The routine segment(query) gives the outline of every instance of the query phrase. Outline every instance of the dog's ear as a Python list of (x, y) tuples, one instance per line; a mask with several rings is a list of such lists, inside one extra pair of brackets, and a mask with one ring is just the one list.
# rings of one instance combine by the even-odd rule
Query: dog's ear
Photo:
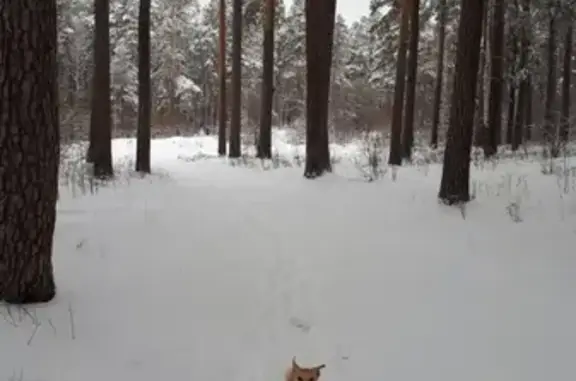
[(319, 377), (320, 374), (320, 370), (325, 368), (327, 366), (324, 364), (322, 364), (313, 368), (316, 372)]
[(296, 362), (295, 355), (292, 360), (292, 369), (300, 369), (300, 368)]

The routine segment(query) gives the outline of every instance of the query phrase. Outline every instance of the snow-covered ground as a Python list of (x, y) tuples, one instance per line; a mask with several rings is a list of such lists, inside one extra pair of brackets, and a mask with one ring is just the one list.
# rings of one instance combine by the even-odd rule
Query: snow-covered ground
[[(283, 381), (283, 372), (295, 355), (301, 365), (326, 364), (321, 381), (568, 381), (576, 378), (576, 172), (562, 171), (570, 176), (542, 175), (539, 163), (518, 162), (475, 167), (472, 175), (476, 198), (464, 211), (439, 205), (436, 199), (442, 167), (435, 165), (401, 168), (394, 182), (390, 171), (377, 182), (362, 181), (357, 169), (359, 144), (332, 148), (339, 160), (334, 173), (313, 181), (303, 179), (301, 166), (264, 170), (258, 165), (231, 166), (220, 159), (201, 159), (199, 153), (214, 154), (217, 145), (213, 137), (157, 139), (152, 146), (154, 176), (117, 182), (92, 194), (82, 194), (74, 184), (62, 185), (55, 243), (55, 266), (59, 295), (50, 306), (26, 309), (0, 308), (0, 380), (43, 381), (182, 381)], [(114, 142), (114, 155), (120, 169), (131, 164), (135, 147), (134, 140), (120, 139)], [(282, 155), (301, 156), (303, 147), (295, 147), (277, 134), (275, 144)], [(558, 168), (565, 169), (576, 163), (560, 162)]]

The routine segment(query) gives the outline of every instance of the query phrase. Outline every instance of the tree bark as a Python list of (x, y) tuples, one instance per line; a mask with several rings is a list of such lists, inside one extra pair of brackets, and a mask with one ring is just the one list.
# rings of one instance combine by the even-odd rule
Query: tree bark
[(420, 33), (419, 17), (420, 7), (420, 0), (409, 0), (412, 2), (411, 6), (410, 29), (410, 39), (409, 44), (410, 54), (408, 62), (408, 71), (406, 81), (407, 85), (407, 89), (405, 111), (402, 146), (403, 152), (403, 157), (408, 160), (411, 160), (412, 150), (414, 138), (414, 119), (415, 95), (417, 79), (418, 59), (418, 49)]
[(502, 127), (502, 103), (503, 81), (504, 45), (504, 29), (505, 23), (504, 12), (505, 0), (495, 0), (493, 9), (490, 42), (490, 48), (491, 52), (490, 57), (491, 62), (490, 89), (488, 119), (488, 132), (484, 152), (487, 157), (493, 156), (497, 151), (501, 139)]
[(306, 0), (305, 12), (306, 22), (306, 63), (307, 67), (306, 78), (307, 85), (306, 106), (306, 160), (304, 176), (311, 179), (332, 171), (330, 159), (328, 132), (328, 109), (333, 39), (335, 19), (336, 0)]
[(218, 154), (221, 156), (225, 156), (227, 151), (226, 143), (227, 139), (226, 135), (227, 125), (227, 115), (226, 92), (226, 0), (220, 0), (219, 3), (219, 107), (218, 114), (219, 118), (218, 141)]
[(108, 178), (113, 176), (111, 141), (111, 130), (112, 122), (111, 118), (110, 61), (110, 42), (109, 19), (109, 0), (94, 0), (95, 27), (94, 38), (94, 68), (92, 90), (92, 102), (90, 132), (91, 142), (90, 140), (89, 157), (93, 165), (94, 171), (94, 176), (100, 178)]
[(564, 40), (563, 74), (562, 91), (562, 121), (560, 127), (560, 141), (564, 146), (568, 141), (570, 129), (570, 106), (571, 98), (570, 93), (571, 87), (572, 65), (573, 23), (572, 17), (568, 17), (567, 23), (568, 23)]
[(439, 194), (439, 199), (449, 205), (462, 203), (470, 201), (469, 187), (470, 169), (470, 157), (475, 106), (475, 101), (479, 64), (480, 46), (482, 31), (482, 19), (484, 0), (462, 0), (458, 33), (458, 40), (449, 127), (447, 134), (447, 142), (444, 157), (444, 162)]
[(475, 115), (475, 119), (473, 135), (473, 145), (477, 147), (481, 147), (483, 146), (486, 133), (485, 108), (485, 101), (486, 65), (488, 54), (487, 55), (488, 27), (488, 1), (486, 1), (483, 10), (483, 22), (482, 31), (481, 48), (479, 68), (477, 95), (477, 107)]
[(402, 2), (401, 17), (401, 23), (399, 37), (399, 41), (396, 70), (394, 96), (391, 126), (391, 138), (388, 165), (402, 165), (402, 132), (404, 100), (404, 94), (406, 82), (406, 62), (410, 17), (412, 2), (414, 0), (405, 0)]
[(443, 78), (444, 68), (445, 40), (446, 18), (447, 9), (446, 0), (439, 0), (438, 11), (439, 15), (438, 26), (438, 57), (436, 73), (435, 92), (434, 96), (433, 113), (431, 136), (431, 142), (430, 144), (433, 149), (437, 148), (438, 142), (438, 131), (440, 120), (440, 115), (442, 99)]
[(522, 72), (522, 76), (520, 82), (518, 96), (518, 105), (516, 111), (515, 129), (512, 144), (512, 150), (517, 150), (524, 140), (528, 130), (527, 123), (527, 113), (528, 93), (532, 90), (529, 86), (529, 67), (528, 63), (529, 49), (528, 29), (530, 25), (528, 22), (530, 16), (529, 11), (529, 0), (522, 0), (522, 4), (516, 1), (518, 12), (521, 16), (520, 35), (520, 48), (519, 67)]
[(257, 157), (269, 160), (272, 156), (271, 142), (272, 114), (274, 87), (273, 81), (274, 79), (274, 29), (275, 7), (275, 0), (265, 0), (265, 14), (263, 48), (263, 67), (261, 97), (261, 112), (259, 136), (257, 150)]
[(241, 97), (242, 75), (242, 30), (243, 0), (233, 0), (233, 23), (232, 27), (233, 31), (232, 62), (232, 81), (231, 79), (232, 95), (231, 126), (230, 131), (229, 158), (239, 158), (241, 155), (241, 113), (242, 101)]
[(53, 274), (52, 255), (53, 238), (56, 218), (56, 206), (58, 193), (59, 137), (57, 50), (57, 27), (56, 0), (2, 0), (0, 4), (0, 96), (0, 299), (8, 303), (21, 304), (48, 302), (54, 298), (56, 291)]
[(138, 50), (138, 58), (139, 62), (138, 73), (138, 120), (137, 141), (136, 164), (136, 171), (144, 173), (151, 173), (150, 155), (151, 133), (151, 77), (150, 60), (151, 56), (150, 51), (150, 12), (151, 0), (140, 0), (139, 21)]
[(549, 10), (550, 14), (549, 23), (548, 48), (548, 62), (546, 92), (544, 126), (544, 141), (546, 145), (546, 149), (552, 157), (556, 157), (558, 153), (556, 149), (556, 120), (553, 109), (556, 101), (556, 96), (557, 76), (556, 72), (557, 56), (557, 14), (558, 12), (556, 0), (549, 0)]

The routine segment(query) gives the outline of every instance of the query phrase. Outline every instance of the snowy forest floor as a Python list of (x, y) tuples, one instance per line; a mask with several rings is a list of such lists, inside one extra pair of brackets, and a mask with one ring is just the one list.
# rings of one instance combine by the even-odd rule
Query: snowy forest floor
[(247, 159), (234, 163), (214, 157), (217, 141), (212, 137), (172, 138), (152, 141), (153, 175), (141, 180), (130, 174), (136, 145), (134, 139), (115, 139), (113, 147), (118, 178), (112, 185), (99, 188), (80, 174), (81, 150), (68, 151), (63, 164), (54, 258), (59, 297), (50, 305), (28, 309), (0, 306), (0, 380), (39, 381), (185, 381), (283, 381), (283, 372), (295, 355), (301, 365), (327, 363), (321, 381), (514, 381), (573, 380), (576, 376), (576, 302), (576, 160), (558, 159), (551, 174), (543, 174), (540, 160), (511, 160), (473, 165), (472, 182), (475, 200), (462, 210), (437, 204), (441, 165), (421, 164), (400, 168), (397, 173), (381, 170), (379, 179), (368, 183), (365, 151), (357, 144), (332, 147), (335, 173), (313, 181), (302, 178), (302, 146), (294, 146), (277, 130), (275, 143), (279, 156), (270, 165)]

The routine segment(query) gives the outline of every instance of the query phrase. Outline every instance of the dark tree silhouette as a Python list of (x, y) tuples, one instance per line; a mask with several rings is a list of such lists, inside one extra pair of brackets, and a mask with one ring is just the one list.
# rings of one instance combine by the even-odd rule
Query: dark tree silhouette
[(489, 157), (495, 155), (501, 140), (502, 122), (503, 73), (504, 52), (505, 0), (494, 0), (490, 38), (490, 88), (488, 110), (488, 132), (484, 143), (484, 154)]
[(57, 27), (56, 0), (1, 0), (0, 5), (0, 218), (0, 300), (15, 304), (40, 303), (52, 300), (56, 292), (53, 274), (52, 251), (58, 192), (59, 134), (57, 65)]
[(530, 11), (530, 0), (522, 0), (519, 2), (516, 0), (516, 5), (520, 19), (520, 44), (519, 67), (523, 74), (520, 81), (518, 95), (518, 105), (516, 110), (515, 125), (515, 129), (512, 144), (512, 149), (517, 150), (527, 136), (529, 129), (527, 125), (528, 117), (527, 117), (529, 94), (532, 90), (529, 83), (528, 63), (529, 55), (529, 28), (531, 27), (529, 23)]
[(431, 140), (430, 144), (432, 148), (436, 148), (438, 144), (438, 129), (440, 121), (440, 116), (442, 96), (444, 65), (444, 58), (445, 54), (444, 50), (446, 29), (446, 15), (447, 11), (446, 0), (439, 0), (438, 7), (438, 12), (439, 16), (438, 23), (438, 59), (436, 71), (436, 78), (434, 95), (433, 114), (431, 134)]
[(113, 176), (111, 141), (111, 130), (112, 122), (111, 118), (110, 67), (110, 41), (109, 18), (109, 0), (94, 0), (95, 27), (94, 38), (94, 71), (93, 75), (90, 128), (90, 142), (87, 160), (93, 163), (95, 176), (101, 178), (105, 178)]
[(565, 145), (568, 141), (570, 129), (570, 125), (571, 87), (572, 66), (573, 32), (573, 21), (570, 14), (567, 21), (568, 24), (566, 30), (564, 40), (563, 72), (562, 91), (562, 120), (560, 126), (560, 131), (559, 136), (561, 144)]
[(232, 91), (232, 99), (231, 122), (230, 132), (229, 155), (230, 158), (239, 158), (241, 155), (241, 110), (242, 104), (241, 100), (242, 52), (242, 36), (243, 0), (233, 0), (233, 20), (232, 31), (233, 35), (232, 58), (232, 79), (231, 83)]
[(138, 58), (139, 62), (138, 71), (138, 103), (139, 101), (138, 114), (137, 147), (136, 158), (136, 171), (146, 173), (150, 173), (151, 169), (150, 156), (151, 122), (151, 90), (150, 47), (150, 12), (151, 0), (140, 0), (138, 47)]
[(388, 163), (391, 165), (402, 165), (402, 132), (404, 101), (404, 93), (406, 82), (406, 62), (410, 16), (411, 4), (413, 0), (403, 0), (401, 7), (401, 23), (399, 37), (398, 57), (396, 67), (394, 95), (391, 126), (391, 137)]
[(335, 20), (336, 0), (306, 0), (305, 14), (306, 18), (306, 57), (307, 71), (306, 75), (307, 85), (306, 108), (307, 112), (306, 119), (306, 160), (304, 176), (308, 178), (315, 178), (332, 170), (330, 161), (328, 127), (328, 108), (333, 39)]
[(549, 0), (548, 3), (550, 15), (549, 22), (549, 31), (547, 45), (548, 65), (547, 74), (546, 93), (544, 123), (544, 139), (547, 146), (545, 149), (547, 154), (556, 157), (558, 153), (556, 146), (556, 120), (554, 112), (554, 106), (556, 101), (557, 81), (557, 74), (556, 70), (557, 58), (557, 36), (558, 0)]
[(263, 69), (262, 80), (261, 109), (260, 126), (257, 150), (257, 156), (260, 158), (266, 158), (268, 159), (272, 157), (271, 146), (272, 110), (274, 89), (273, 85), (274, 67), (274, 29), (275, 7), (275, 0), (265, 0), (265, 14), (264, 29), (263, 52)]
[(461, 0), (460, 20), (458, 30), (458, 41), (450, 115), (449, 128), (447, 134), (447, 142), (444, 157), (444, 162), (439, 194), (439, 199), (448, 205), (466, 202), (470, 200), (469, 188), (470, 166), (470, 156), (472, 141), (475, 102), (482, 30), (482, 11), (485, 0)]
[(226, 156), (226, 143), (227, 139), (226, 135), (227, 125), (226, 82), (226, 0), (220, 0), (219, 3), (219, 107), (218, 111), (219, 117), (218, 144), (218, 152), (220, 156)]
[(406, 79), (407, 89), (405, 109), (404, 124), (402, 131), (402, 148), (403, 158), (409, 160), (411, 159), (414, 136), (414, 119), (415, 95), (417, 79), (418, 59), (418, 49), (420, 33), (419, 24), (420, 0), (412, 0), (411, 6), (410, 29), (409, 51), (410, 53), (408, 63), (408, 71)]

